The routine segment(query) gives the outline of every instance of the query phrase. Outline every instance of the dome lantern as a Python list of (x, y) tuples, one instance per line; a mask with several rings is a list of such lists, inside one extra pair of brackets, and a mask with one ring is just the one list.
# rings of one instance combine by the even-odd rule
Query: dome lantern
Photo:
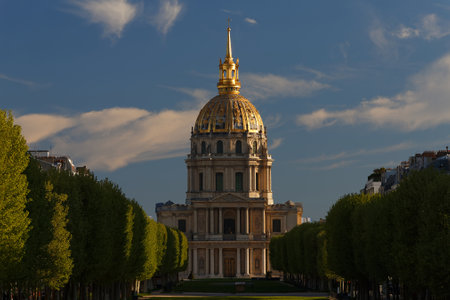
[(219, 65), (220, 74), (219, 77), (219, 81), (217, 84), (218, 90), (220, 95), (227, 94), (239, 94), (239, 90), (241, 85), (239, 79), (239, 58), (235, 63), (232, 56), (231, 37), (231, 30), (229, 25), (227, 29), (228, 35), (227, 42), (226, 55), (223, 64), (220, 58)]

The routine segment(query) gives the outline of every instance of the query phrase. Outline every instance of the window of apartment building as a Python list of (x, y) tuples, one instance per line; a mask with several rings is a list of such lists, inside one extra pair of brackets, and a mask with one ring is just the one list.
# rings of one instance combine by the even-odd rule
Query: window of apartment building
[(242, 154), (242, 143), (241, 141), (237, 141), (236, 144), (236, 154)]
[(219, 172), (217, 173), (216, 174), (216, 191), (218, 192), (222, 192), (223, 190), (223, 173)]
[(199, 173), (199, 191), (203, 191), (203, 173)]
[(281, 220), (279, 219), (273, 219), (272, 222), (272, 231), (275, 232), (281, 232)]
[(183, 232), (185, 233), (186, 231), (186, 220), (184, 219), (179, 219), (178, 222), (178, 229)]
[(235, 175), (235, 188), (236, 192), (242, 192), (243, 190), (243, 173), (241, 172), (236, 172)]
[(217, 153), (219, 154), (223, 154), (223, 142), (219, 140), (217, 143)]

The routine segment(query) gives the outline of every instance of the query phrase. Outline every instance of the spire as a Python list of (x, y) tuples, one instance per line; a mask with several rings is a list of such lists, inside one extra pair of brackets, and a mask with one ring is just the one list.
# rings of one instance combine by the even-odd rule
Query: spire
[(232, 55), (231, 38), (231, 33), (230, 35), (231, 30), (229, 26), (228, 27), (227, 29), (228, 33), (227, 48), (226, 55), (226, 59), (232, 59)]
[(239, 76), (239, 58), (235, 63), (232, 56), (231, 37), (231, 29), (229, 25), (230, 19), (228, 19), (227, 36), (227, 43), (226, 56), (222, 64), (221, 58), (219, 64), (220, 74), (219, 81), (217, 84), (218, 89), (220, 94), (239, 94), (240, 85)]

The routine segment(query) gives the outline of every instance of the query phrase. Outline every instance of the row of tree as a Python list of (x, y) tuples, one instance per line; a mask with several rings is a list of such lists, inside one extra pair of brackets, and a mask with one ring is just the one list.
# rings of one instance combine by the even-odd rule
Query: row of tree
[(107, 179), (99, 180), (91, 174), (75, 175), (53, 169), (46, 172), (42, 171), (37, 161), (28, 157), (26, 143), (20, 132), (20, 126), (14, 125), (12, 115), (0, 110), (0, 287), (3, 293), (14, 294), (21, 298), (30, 298), (45, 294), (47, 299), (124, 299), (139, 288), (139, 281), (151, 278), (158, 271), (162, 277), (174, 274), (186, 268), (188, 257), (188, 243), (184, 234), (176, 229), (169, 228), (151, 219), (137, 202), (126, 197), (118, 186)]
[(347, 195), (338, 200), (329, 211), (324, 223), (302, 224), (282, 236), (272, 238), (270, 246), (270, 257), (273, 267), (284, 272), (288, 276), (306, 284), (316, 278), (340, 280), (347, 283), (345, 290), (360, 299), (377, 299), (393, 297), (397, 299), (400, 295), (405, 299), (450, 299), (450, 175), (438, 171), (430, 168), (419, 172), (413, 172), (406, 177), (395, 191), (384, 195), (367, 195), (359, 194)]

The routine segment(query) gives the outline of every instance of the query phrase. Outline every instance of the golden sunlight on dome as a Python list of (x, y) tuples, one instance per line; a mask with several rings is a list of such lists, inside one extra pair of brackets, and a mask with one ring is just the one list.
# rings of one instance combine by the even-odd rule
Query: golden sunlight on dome
[(260, 131), (264, 132), (264, 126), (260, 114), (250, 101), (244, 97), (238, 94), (223, 94), (212, 98), (201, 110), (196, 121), (194, 131), (196, 133), (221, 132), (254, 132), (256, 133)]

